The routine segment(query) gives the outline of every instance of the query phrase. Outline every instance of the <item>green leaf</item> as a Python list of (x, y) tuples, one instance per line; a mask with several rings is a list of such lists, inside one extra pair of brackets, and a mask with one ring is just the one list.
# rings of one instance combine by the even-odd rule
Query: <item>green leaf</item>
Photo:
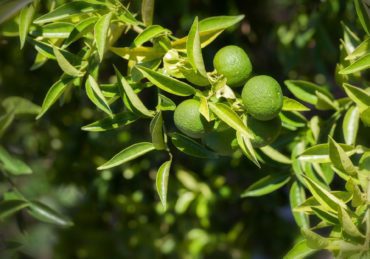
[(253, 138), (253, 136), (240, 117), (228, 106), (222, 103), (209, 103), (209, 107), (214, 114), (221, 120), (231, 127), (237, 131), (241, 132), (244, 135), (249, 138)]
[[(331, 161), (329, 155), (329, 145), (327, 144), (318, 144), (307, 149), (302, 153), (298, 156), (299, 160), (307, 162), (326, 163), (332, 162)], [(343, 144), (339, 144), (341, 148), (345, 151), (346, 154), (350, 156), (356, 153), (356, 151), (354, 147), (349, 145)]]
[(53, 23), (47, 24), (41, 27), (37, 27), (36, 29), (31, 31), (30, 34), (35, 37), (39, 37), (57, 39), (64, 39), (68, 38), (75, 27), (74, 24), (65, 22), (55, 22)]
[(94, 17), (89, 17), (79, 22), (70, 33), (68, 37), (63, 44), (63, 46), (68, 46), (82, 37), (90, 30), (92, 30), (94, 24), (97, 22), (98, 18), (99, 17), (92, 16)]
[(351, 106), (346, 112), (344, 117), (343, 122), (342, 130), (346, 145), (353, 145), (356, 143), (357, 135), (359, 127), (359, 119), (360, 115), (358, 107), (354, 106)]
[(85, 131), (97, 132), (101, 132), (105, 131), (119, 128), (130, 124), (136, 121), (139, 117), (138, 115), (128, 112), (121, 112), (123, 113), (116, 114), (110, 117), (105, 118), (82, 127), (81, 129)]
[(306, 228), (304, 228), (300, 230), (302, 234), (306, 239), (307, 245), (309, 248), (316, 249), (323, 249), (327, 247), (330, 243), (328, 239), (321, 236), (310, 230)]
[(283, 99), (283, 105), (282, 110), (285, 111), (309, 111), (310, 109), (302, 104), (295, 100), (284, 96)]
[(80, 71), (73, 66), (63, 55), (56, 47), (53, 47), (53, 51), (56, 58), (57, 62), (59, 66), (66, 74), (71, 76), (74, 77), (82, 77), (84, 74), (84, 72)]
[(99, 18), (94, 27), (94, 33), (95, 41), (100, 59), (100, 61), (102, 61), (106, 48), (106, 44), (108, 36), (108, 31), (110, 26), (112, 15), (111, 11), (110, 13), (106, 14)]
[(32, 174), (32, 169), (26, 164), (22, 161), (14, 157), (7, 152), (4, 148), (0, 146), (0, 167), (1, 167), (7, 172), (13, 175), (21, 175)]
[(154, 11), (155, 0), (142, 0), (141, 9), (141, 13), (142, 19), (145, 25), (148, 26), (152, 25), (153, 21), (153, 17)]
[(351, 74), (362, 71), (369, 68), (370, 66), (370, 54), (368, 54), (355, 61), (353, 63), (339, 71), (339, 75), (340, 74), (344, 75)]
[(317, 250), (315, 249), (313, 249), (308, 246), (306, 240), (301, 240), (300, 242), (296, 243), (292, 249), (284, 256), (284, 259), (303, 259), (312, 254)]
[(174, 111), (176, 108), (176, 104), (169, 98), (161, 94), (158, 94), (158, 104), (156, 108), (159, 110), (164, 111)]
[(250, 140), (243, 134), (238, 131), (236, 132), (237, 142), (244, 155), (258, 167), (261, 168), (261, 167), (256, 156), (256, 153), (252, 145)]
[(114, 69), (117, 77), (119, 90), (122, 94), (121, 95), (123, 98), (123, 92), (127, 97), (131, 105), (139, 112), (143, 115), (148, 117), (152, 117), (154, 116), (154, 112), (147, 109), (132, 88), (125, 78), (122, 75), (114, 65)]
[(268, 145), (259, 149), (267, 156), (273, 160), (280, 163), (285, 164), (290, 164), (292, 163), (291, 159), (272, 147)]
[(157, 192), (159, 196), (164, 209), (166, 210), (167, 206), (167, 196), (168, 180), (171, 164), (172, 160), (169, 160), (162, 164), (158, 170), (156, 177), (156, 186)]
[(37, 119), (41, 118), (58, 99), (61, 96), (68, 86), (70, 84), (73, 82), (73, 78), (67, 77), (63, 77), (50, 87), (44, 99), (40, 112), (36, 118)]
[(175, 212), (178, 214), (182, 214), (186, 212), (191, 203), (196, 197), (194, 193), (189, 191), (186, 192), (181, 194), (177, 200), (176, 203), (175, 208)]
[(218, 155), (214, 153), (207, 149), (203, 146), (194, 140), (184, 135), (177, 133), (172, 133), (170, 136), (173, 144), (177, 149), (186, 154), (192, 156), (200, 158), (216, 158)]
[(0, 220), (4, 220), (7, 217), (12, 215), (25, 208), (29, 206), (29, 203), (23, 200), (6, 200), (0, 202)]
[(36, 4), (34, 3), (35, 4), (31, 4), (28, 6), (23, 8), (20, 14), (19, 21), (19, 29), (20, 45), (21, 49), (23, 48), (29, 29), (32, 22), (33, 17), (35, 13)]
[(362, 0), (354, 0), (355, 7), (357, 14), (358, 17), (363, 28), (367, 35), (370, 35), (370, 24), (369, 13), (369, 9), (366, 3)]
[(365, 110), (361, 111), (360, 116), (360, 118), (363, 123), (365, 127), (370, 127), (370, 107), (366, 108)]
[(90, 100), (100, 109), (106, 113), (111, 116), (113, 116), (112, 112), (107, 101), (104, 96), (98, 84), (95, 80), (91, 75), (89, 75), (85, 85), (86, 89), (86, 92)]
[(7, 113), (0, 117), (0, 137), (4, 134), (7, 129), (11, 124), (13, 121), (15, 117), (14, 112), (9, 112), (11, 113)]
[(188, 84), (178, 80), (164, 75), (142, 66), (136, 66), (137, 69), (152, 83), (161, 89), (172, 94), (180, 96), (187, 96), (195, 94), (195, 90), (192, 86)]
[(300, 182), (296, 181), (295, 180), (290, 189), (289, 196), (290, 204), (293, 215), (295, 220), (297, 224), (300, 228), (308, 228), (309, 226), (309, 220), (308, 216), (304, 213), (302, 212), (298, 212), (294, 211), (294, 209), (301, 205), (306, 199), (305, 191)]
[(157, 114), (152, 120), (150, 124), (150, 130), (152, 138), (152, 142), (154, 146), (157, 150), (163, 150), (167, 147), (165, 142), (163, 128), (163, 121), (162, 114), (163, 113), (159, 112)]
[(279, 116), (282, 122), (282, 126), (287, 128), (295, 130), (297, 128), (302, 127), (306, 127), (307, 125), (307, 119), (300, 113), (296, 111), (283, 111), (279, 113)]
[(7, 113), (13, 112), (15, 116), (16, 115), (35, 115), (39, 113), (41, 109), (41, 107), (24, 98), (15, 96), (11, 96), (6, 98), (2, 101), (2, 106), (3, 106)]
[(118, 166), (125, 163), (137, 158), (149, 152), (154, 150), (155, 148), (153, 144), (148, 142), (140, 142), (142, 143), (137, 143), (130, 146), (126, 148), (117, 154), (115, 155), (108, 161), (99, 167), (98, 166), (98, 170), (103, 170)]
[(290, 175), (288, 174), (271, 174), (267, 176), (254, 183), (241, 194), (241, 197), (256, 197), (265, 195), (273, 192), (279, 189), (285, 185), (290, 179)]
[(326, 95), (318, 91), (315, 91), (315, 95), (317, 96), (317, 102), (315, 106), (318, 110), (338, 110), (338, 106), (337, 102), (330, 97), (330, 98)]
[(334, 166), (341, 171), (346, 173), (352, 176), (356, 176), (357, 174), (356, 170), (352, 162), (349, 157), (340, 145), (333, 140), (329, 135), (329, 153), (330, 159)]
[(337, 211), (338, 207), (340, 207), (347, 208), (346, 204), (342, 200), (338, 198), (311, 179), (305, 176), (304, 177), (304, 181), (306, 186), (310, 191), (315, 199), (325, 208), (330, 211)]
[(366, 91), (362, 89), (351, 85), (346, 83), (344, 83), (343, 86), (344, 89), (349, 98), (355, 103), (359, 106), (360, 110), (361, 111), (368, 108), (370, 105), (370, 96)]
[(345, 60), (353, 60), (363, 56), (370, 53), (370, 39), (365, 39), (361, 44), (357, 46), (355, 50), (346, 57)]
[(68, 227), (72, 226), (73, 224), (69, 219), (55, 211), (49, 207), (42, 203), (37, 201), (32, 201), (29, 206), (28, 211), (31, 216), (43, 222), (54, 224), (59, 226)]
[(98, 11), (105, 8), (105, 6), (103, 3), (98, 5), (96, 4), (88, 3), (85, 1), (73, 1), (60, 6), (48, 13), (34, 20), (34, 23), (38, 24), (42, 24), (50, 22), (52, 22), (64, 19), (69, 19), (73, 17), (75, 15), (81, 15), (81, 13), (89, 13)]
[(159, 25), (152, 25), (148, 27), (137, 36), (134, 40), (134, 46), (138, 47), (151, 40), (161, 35), (167, 34), (171, 32)]
[(332, 99), (332, 97), (330, 93), (324, 88), (312, 83), (306, 81), (296, 80), (286, 80), (284, 83), (293, 94), (295, 97), (303, 101), (311, 104), (316, 105), (318, 101), (318, 96), (317, 98), (316, 91), (317, 91), (325, 95), (331, 99)]
[(209, 122), (211, 121), (210, 113), (209, 109), (208, 102), (207, 98), (203, 96), (200, 96), (200, 104), (199, 111), (202, 116)]
[(0, 24), (10, 18), (18, 12), (25, 6), (33, 1), (34, 0), (4, 0), (0, 2)]
[(189, 62), (192, 66), (194, 70), (199, 72), (202, 77), (207, 78), (207, 75), (205, 67), (201, 50), (201, 45), (199, 33), (198, 22), (198, 17), (196, 17), (190, 30), (188, 35), (187, 42), (186, 47), (187, 45), (187, 54)]
[(347, 212), (342, 208), (340, 208), (342, 207), (338, 208), (338, 214), (339, 220), (344, 231), (345, 232), (351, 236), (356, 237), (364, 237), (364, 236), (358, 229)]
[[(226, 29), (232, 26), (241, 21), (244, 17), (244, 15), (240, 15), (236, 16), (222, 16), (210, 17), (200, 21), (199, 24), (199, 33), (201, 45), (202, 48), (206, 47), (209, 44), (214, 40)], [(176, 49), (182, 50), (186, 50), (187, 36), (172, 42), (172, 47)]]
[(338, 225), (339, 223), (339, 221), (336, 214), (332, 212), (330, 212), (320, 206), (312, 206), (311, 208), (313, 213), (323, 221), (327, 224), (334, 225)]

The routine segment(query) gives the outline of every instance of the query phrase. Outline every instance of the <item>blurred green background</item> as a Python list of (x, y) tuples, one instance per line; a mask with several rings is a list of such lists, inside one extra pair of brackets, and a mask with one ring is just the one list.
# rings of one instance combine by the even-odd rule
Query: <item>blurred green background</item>
[[(21, 157), (34, 169), (34, 175), (16, 178), (16, 183), (27, 196), (42, 201), (69, 216), (76, 225), (65, 229), (37, 222), (25, 215), (17, 215), (24, 229), (20, 231), (15, 220), (0, 222), (0, 240), (18, 240), (25, 244), (15, 258), (244, 258), (281, 258), (293, 245), (299, 233), (290, 213), (287, 189), (259, 198), (240, 199), (240, 195), (249, 185), (267, 174), (291, 169), (269, 161), (260, 170), (239, 153), (233, 157), (214, 160), (205, 160), (188, 157), (176, 152), (169, 181), (169, 209), (164, 213), (154, 187), (156, 170), (167, 158), (166, 153), (154, 153), (113, 170), (98, 172), (96, 167), (129, 144), (150, 139), (148, 127), (149, 121), (143, 121), (121, 129), (103, 133), (89, 133), (80, 130), (82, 126), (101, 118), (101, 114), (95, 110), (82, 91), (72, 91), (61, 105), (55, 105), (42, 119), (26, 118), (18, 119), (0, 140), (7, 149)], [(186, 35), (195, 16), (202, 18), (212, 16), (246, 14), (245, 19), (233, 30), (226, 31), (214, 42), (203, 50), (207, 67), (212, 70), (212, 57), (220, 47), (230, 44), (239, 45), (247, 51), (253, 63), (255, 74), (270, 74), (282, 83), (286, 79), (305, 79), (335, 88), (334, 71), (339, 53), (338, 46), (342, 31), (340, 20), (356, 24), (352, 1), (340, 0), (265, 0), (261, 1), (243, 0), (183, 0), (169, 1), (157, 0), (154, 21), (172, 30), (176, 36)], [(36, 53), (29, 44), (20, 52), (18, 38), (0, 37), (0, 101), (8, 96), (22, 96), (40, 105), (48, 89), (58, 78), (61, 72), (55, 63), (50, 61), (39, 70), (29, 71)], [(124, 63), (111, 53), (104, 65), (108, 77), (112, 72), (112, 63)], [(130, 1), (130, 9), (139, 11), (140, 1)], [(4, 181), (0, 181), (0, 195), (10, 187)], [(0, 250), (0, 258), (7, 258), (10, 254)], [(47, 5), (51, 0), (41, 2)]]

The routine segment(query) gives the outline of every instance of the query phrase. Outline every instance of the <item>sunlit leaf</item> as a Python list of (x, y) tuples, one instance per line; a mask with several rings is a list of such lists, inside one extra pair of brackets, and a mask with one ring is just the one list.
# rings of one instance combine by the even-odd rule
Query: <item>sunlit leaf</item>
[(328, 239), (323, 237), (320, 235), (306, 228), (302, 228), (301, 231), (302, 235), (306, 238), (307, 246), (313, 249), (322, 249), (327, 247), (330, 243)]
[(102, 61), (106, 49), (106, 45), (109, 27), (111, 22), (112, 17), (112, 13), (111, 12), (99, 18), (94, 27), (94, 33), (95, 41), (100, 59), (100, 61)]
[(74, 67), (59, 50), (55, 47), (53, 47), (53, 51), (59, 66), (63, 71), (65, 73), (68, 75), (75, 77), (82, 77), (84, 74), (85, 73), (81, 71)]
[(7, 152), (4, 148), (0, 146), (0, 168), (13, 175), (21, 175), (30, 174), (32, 173), (32, 169), (25, 163), (17, 158), (16, 158)]
[(333, 164), (335, 167), (343, 172), (347, 173), (350, 175), (355, 176), (356, 174), (356, 170), (352, 162), (349, 157), (343, 149), (339, 144), (335, 142), (335, 140), (330, 137), (329, 138), (329, 153), (330, 159)]
[(346, 144), (350, 145), (354, 145), (356, 142), (359, 125), (359, 119), (360, 115), (358, 107), (355, 106), (351, 106), (346, 112), (344, 117), (343, 122), (342, 130), (345, 141)]
[(82, 127), (81, 129), (85, 131), (98, 132), (100, 132), (119, 128), (130, 124), (136, 121), (139, 117), (138, 115), (128, 112), (121, 112), (123, 113), (116, 114), (110, 117), (105, 118)]
[(288, 88), (293, 94), (295, 97), (303, 101), (311, 104), (316, 105), (318, 101), (318, 96), (317, 98), (316, 91), (317, 91), (325, 95), (330, 98), (332, 98), (331, 94), (324, 88), (312, 83), (306, 81), (296, 80), (287, 80), (284, 82)]
[(28, 210), (29, 214), (33, 217), (41, 221), (48, 223), (54, 224), (59, 226), (68, 227), (73, 225), (73, 224), (69, 219), (57, 212), (52, 209), (48, 206), (42, 203), (37, 201), (34, 201), (30, 203)]
[(309, 111), (310, 109), (297, 101), (293, 99), (289, 98), (285, 96), (283, 98), (283, 105), (282, 110), (285, 111)]
[(112, 157), (111, 159), (102, 165), (98, 167), (98, 170), (103, 170), (118, 166), (141, 156), (149, 152), (154, 150), (155, 148), (153, 144), (148, 142), (140, 142), (142, 143), (137, 143), (130, 146), (126, 148)]
[(173, 144), (177, 149), (186, 154), (192, 156), (200, 158), (216, 158), (217, 156), (216, 154), (211, 151), (207, 149), (199, 143), (192, 139), (184, 135), (177, 133), (172, 133), (170, 136)]
[(367, 35), (370, 35), (370, 23), (369, 12), (369, 8), (365, 2), (366, 1), (360, 0), (354, 0), (356, 12), (362, 26)]
[(362, 71), (369, 68), (370, 66), (370, 54), (368, 54), (353, 62), (353, 63), (339, 71), (339, 75), (340, 74), (344, 75), (351, 74)]
[(308, 216), (304, 213), (302, 212), (298, 212), (294, 211), (294, 209), (301, 205), (306, 199), (306, 197), (305, 192), (303, 187), (300, 182), (295, 181), (290, 188), (289, 197), (291, 209), (295, 220), (298, 226), (302, 228), (306, 228), (309, 227), (309, 220)]
[(152, 120), (150, 124), (150, 130), (152, 138), (152, 142), (156, 149), (161, 150), (166, 149), (166, 145), (164, 136), (163, 127), (163, 119), (162, 114), (163, 113), (159, 112), (157, 114)]
[(142, 19), (145, 25), (150, 26), (148, 25), (152, 25), (153, 20), (153, 16), (154, 10), (155, 0), (142, 0), (141, 9), (141, 13)]
[(166, 210), (167, 206), (167, 196), (168, 180), (171, 164), (172, 160), (169, 160), (162, 164), (160, 168), (158, 170), (156, 178), (156, 186), (157, 192), (160, 198), (162, 204), (165, 210)]
[(267, 156), (273, 160), (280, 163), (286, 164), (290, 164), (292, 163), (291, 159), (272, 147), (268, 145), (259, 149)]
[(0, 2), (0, 24), (10, 18), (18, 12), (25, 6), (33, 1), (34, 0), (4, 0)]
[[(36, 1), (32, 4), (30, 4), (30, 5), (23, 8), (20, 13), (19, 20), (19, 29), (20, 45), (21, 49), (23, 48), (30, 26), (32, 22), (33, 17), (35, 13), (36, 5)], [(0, 8), (1, 10), (1, 6)]]
[(312, 254), (317, 250), (315, 249), (313, 249), (308, 246), (306, 240), (301, 240), (293, 246), (293, 247), (284, 257), (284, 259), (303, 259)]
[(188, 84), (173, 78), (169, 77), (157, 72), (142, 66), (136, 66), (136, 68), (140, 70), (147, 79), (159, 88), (165, 91), (175, 95), (183, 96), (187, 96), (191, 95), (195, 93), (195, 89), (191, 86)]
[(198, 21), (198, 17), (196, 17), (190, 30), (188, 35), (187, 42), (186, 47), (187, 45), (187, 53), (188, 59), (190, 63), (194, 70), (199, 72), (203, 77), (207, 78), (207, 74), (206, 72), (201, 49), (201, 44), (199, 34)]
[(370, 96), (367, 92), (362, 89), (351, 85), (346, 83), (344, 83), (343, 86), (344, 89), (349, 98), (359, 106), (360, 110), (360, 111), (365, 109), (370, 106)]
[(94, 78), (90, 75), (89, 75), (85, 85), (87, 95), (92, 102), (100, 109), (106, 113), (111, 116), (113, 115), (108, 103), (103, 94), (98, 84)]
[(290, 179), (290, 175), (288, 174), (276, 174), (272, 173), (253, 184), (246, 190), (241, 194), (241, 197), (256, 197), (265, 195), (273, 192), (279, 189), (285, 185)]
[[(305, 150), (305, 151), (298, 156), (299, 160), (303, 161), (321, 163), (328, 163), (330, 162), (329, 151), (329, 145), (327, 144), (319, 144)], [(354, 147), (349, 145), (343, 144), (339, 144), (346, 154), (350, 156), (357, 152), (356, 151)]]
[(134, 39), (134, 44), (136, 47), (140, 46), (149, 41), (161, 35), (168, 34), (169, 32), (168, 30), (159, 25), (152, 25), (148, 27), (142, 32)]
[(338, 214), (339, 220), (344, 231), (348, 234), (354, 237), (364, 237), (364, 236), (359, 230), (353, 222), (349, 214), (344, 209), (340, 207), (339, 209), (338, 207)]
[(250, 140), (243, 134), (238, 131), (236, 132), (237, 142), (244, 155), (258, 167), (260, 168), (261, 167), (259, 163), (257, 158), (256, 153), (252, 145)]

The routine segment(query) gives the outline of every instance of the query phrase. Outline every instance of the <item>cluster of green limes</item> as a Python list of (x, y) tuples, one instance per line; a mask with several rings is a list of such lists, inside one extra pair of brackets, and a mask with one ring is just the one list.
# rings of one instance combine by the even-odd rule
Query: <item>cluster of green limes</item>
[[(246, 118), (248, 127), (254, 136), (251, 140), (253, 146), (259, 148), (270, 144), (276, 139), (280, 132), (281, 126), (281, 122), (278, 115), (282, 108), (283, 102), (283, 96), (280, 85), (276, 80), (269, 76), (262, 75), (251, 77), (252, 71), (252, 64), (246, 52), (238, 46), (231, 45), (220, 49), (216, 54), (213, 61), (214, 67), (219, 75), (223, 75), (226, 79), (227, 85), (233, 88), (239, 87), (244, 85), (241, 95), (243, 104), (247, 114)], [(222, 123), (215, 125), (206, 121), (199, 111), (200, 103), (197, 99), (190, 99), (184, 101), (177, 106), (174, 115), (174, 121), (177, 128), (185, 134), (193, 138), (201, 138), (206, 145), (217, 152), (222, 155), (228, 155), (232, 153), (235, 146), (235, 131)]]

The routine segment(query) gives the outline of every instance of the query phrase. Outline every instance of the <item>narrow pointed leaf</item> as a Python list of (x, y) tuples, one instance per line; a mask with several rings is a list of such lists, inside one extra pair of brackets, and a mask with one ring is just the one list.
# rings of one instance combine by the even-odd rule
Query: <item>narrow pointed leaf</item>
[(72, 83), (73, 79), (73, 78), (68, 77), (64, 77), (58, 81), (53, 85), (51, 87), (47, 93), (45, 97), (39, 114), (36, 119), (37, 119), (41, 118), (58, 99), (63, 93), (70, 83)]
[(32, 173), (32, 169), (25, 163), (17, 158), (16, 158), (7, 152), (4, 148), (0, 146), (0, 167), (1, 167), (7, 172), (13, 175), (21, 175), (30, 174)]
[(341, 146), (337, 143), (336, 144), (335, 140), (330, 137), (329, 138), (329, 153), (330, 159), (334, 166), (341, 171), (353, 176), (357, 175), (356, 170), (352, 162)]
[(287, 164), (291, 164), (292, 162), (290, 158), (281, 153), (276, 149), (268, 145), (259, 149), (267, 156), (273, 160), (280, 163)]
[(153, 18), (154, 10), (155, 0), (142, 0), (141, 11), (142, 21), (143, 19), (144, 24), (148, 26), (153, 24)]
[(370, 54), (368, 54), (353, 62), (353, 63), (339, 71), (339, 74), (345, 75), (363, 71), (364, 70), (369, 68), (370, 66)]
[(98, 166), (98, 170), (103, 170), (118, 166), (130, 161), (143, 155), (155, 149), (153, 144), (148, 142), (140, 142), (142, 143), (137, 143), (130, 146), (126, 148), (114, 156), (108, 161), (99, 167)]
[(12, 215), (25, 208), (29, 206), (29, 203), (23, 200), (4, 200), (0, 202), (0, 220), (4, 220), (7, 217)]
[(81, 77), (85, 74), (81, 71), (80, 71), (73, 66), (63, 55), (56, 47), (53, 47), (53, 51), (56, 58), (57, 62), (59, 66), (63, 71), (65, 73), (68, 75), (75, 77)]
[(89, 13), (97, 11), (105, 8), (105, 5), (103, 3), (98, 5), (99, 4), (94, 3), (94, 4), (86, 2), (87, 1), (73, 1), (60, 6), (48, 13), (38, 18), (34, 21), (34, 23), (39, 24), (44, 24), (44, 23), (56, 21), (64, 19), (68, 19), (74, 16), (75, 15), (79, 15), (82, 13)]
[[(319, 144), (305, 150), (304, 152), (298, 155), (299, 160), (309, 162), (323, 163), (327, 163), (331, 162), (329, 154), (329, 145), (327, 144)], [(339, 144), (348, 156), (350, 156), (356, 153), (356, 149), (352, 146), (343, 144)]]
[(358, 107), (354, 106), (352, 106), (352, 107), (348, 109), (344, 117), (342, 129), (344, 138), (347, 145), (354, 145), (356, 142), (359, 125), (359, 121), (360, 115)]
[(150, 124), (150, 130), (152, 138), (152, 142), (156, 149), (158, 150), (162, 150), (166, 149), (166, 145), (164, 137), (163, 126), (163, 121), (162, 114), (160, 111), (152, 120)]
[(136, 121), (139, 117), (138, 115), (128, 112), (121, 112), (123, 113), (116, 114), (110, 117), (105, 118), (82, 127), (81, 129), (85, 131), (97, 132), (101, 132), (105, 131), (119, 128), (130, 124)]
[(358, 229), (347, 212), (342, 208), (338, 208), (338, 214), (339, 220), (344, 231), (348, 234), (354, 237), (364, 237), (364, 236)]
[(250, 140), (243, 134), (238, 131), (236, 132), (237, 142), (242, 151), (244, 155), (258, 167), (261, 168), (257, 158), (256, 153), (252, 145)]
[(100, 109), (109, 115), (112, 116), (112, 112), (109, 106), (107, 101), (104, 96), (99, 86), (95, 80), (91, 75), (89, 75), (87, 80), (86, 81), (86, 92), (90, 100)]
[(240, 132), (246, 136), (250, 138), (254, 138), (253, 137), (249, 130), (243, 122), (241, 118), (228, 106), (222, 103), (209, 103), (209, 106), (211, 110), (219, 119), (223, 121), (231, 127)]
[(114, 67), (118, 82), (119, 91), (122, 92), (122, 96), (123, 98), (123, 93), (126, 95), (129, 101), (134, 108), (143, 115), (148, 117), (152, 117), (154, 116), (154, 112), (147, 109), (130, 85), (127, 81), (118, 70), (116, 67)]
[(294, 245), (294, 246), (284, 257), (284, 259), (304, 259), (308, 257), (309, 255), (313, 254), (316, 250), (309, 247), (306, 240), (301, 240), (301, 241)]
[(250, 187), (241, 194), (241, 197), (256, 197), (265, 195), (273, 192), (279, 189), (285, 185), (290, 179), (290, 175), (286, 174), (271, 174), (267, 176), (266, 176), (250, 186)]
[(344, 83), (343, 86), (344, 89), (349, 98), (359, 106), (360, 110), (360, 111), (365, 109), (370, 106), (370, 96), (367, 92), (362, 89), (351, 85), (346, 83)]
[(366, 55), (370, 53), (370, 39), (365, 39), (361, 44), (356, 47), (357, 48), (344, 59), (348, 60), (353, 60)]
[(316, 105), (318, 101), (318, 97), (315, 95), (316, 91), (320, 92), (325, 95), (332, 99), (332, 97), (330, 93), (324, 88), (312, 83), (306, 81), (298, 80), (286, 80), (284, 83), (293, 94), (295, 97), (303, 101), (311, 104)]
[(2, 101), (2, 105), (4, 108), (8, 113), (13, 112), (14, 112), (14, 115), (35, 115), (39, 113), (41, 109), (41, 107), (24, 98), (16, 96), (11, 96), (6, 98)]
[(159, 25), (152, 25), (148, 27), (142, 32), (134, 39), (134, 46), (138, 47), (151, 40), (161, 35), (163, 35), (169, 33), (169, 30), (166, 29)]
[(94, 33), (95, 41), (100, 59), (100, 61), (102, 61), (106, 49), (106, 45), (108, 33), (109, 28), (112, 16), (112, 13), (109, 13), (105, 15), (99, 18), (99, 19), (95, 25), (94, 29)]
[(295, 220), (297, 224), (300, 228), (308, 228), (309, 226), (309, 220), (308, 216), (304, 213), (302, 212), (298, 212), (294, 211), (294, 209), (301, 205), (306, 199), (306, 197), (304, 189), (300, 182), (296, 181), (295, 181), (290, 188), (289, 197), (291, 209)]
[(310, 109), (304, 105), (295, 100), (284, 96), (283, 99), (283, 105), (282, 110), (285, 111), (309, 111)]
[(209, 122), (211, 121), (210, 113), (208, 103), (207, 98), (203, 96), (201, 96), (200, 99), (200, 104), (199, 111), (205, 119)]
[(34, 201), (30, 203), (28, 210), (28, 211), (30, 215), (39, 220), (44, 222), (54, 224), (59, 226), (68, 227), (73, 225), (73, 224), (69, 219), (57, 212), (52, 209), (48, 206), (42, 203), (37, 201)]
[(318, 184), (309, 178), (305, 176), (304, 175), (304, 180), (307, 187), (310, 191), (315, 199), (325, 208), (332, 211), (337, 211), (338, 207), (347, 208), (346, 204), (340, 199), (335, 196)]
[(171, 140), (173, 144), (177, 149), (186, 154), (192, 156), (200, 158), (216, 158), (217, 154), (214, 153), (203, 146), (194, 140), (184, 135), (177, 133), (173, 133), (169, 136), (171, 136)]
[(164, 209), (166, 210), (167, 206), (167, 196), (168, 180), (171, 164), (172, 160), (169, 160), (162, 164), (157, 173), (156, 180), (156, 186), (157, 192), (159, 196)]
[(28, 6), (24, 7), (20, 13), (19, 20), (19, 29), (20, 45), (21, 49), (22, 49), (26, 40), (27, 35), (29, 31), (30, 26), (32, 22), (33, 17), (35, 13), (35, 4), (31, 4)]
[(64, 45), (64, 46), (68, 46), (79, 39), (84, 36), (87, 31), (92, 30), (94, 24), (97, 22), (98, 18), (94, 16), (85, 19), (79, 22), (70, 33), (67, 39), (65, 40)]
[(175, 95), (182, 96), (188, 96), (194, 94), (195, 94), (195, 90), (192, 86), (188, 84), (173, 78), (169, 77), (145, 67), (141, 66), (136, 66), (136, 67), (148, 80), (159, 88), (165, 91)]
[(354, 0), (356, 12), (362, 26), (367, 35), (370, 35), (370, 24), (369, 13), (369, 9), (364, 0)]
[(304, 228), (301, 230), (302, 235), (306, 238), (307, 246), (313, 249), (323, 249), (327, 247), (330, 243), (328, 239), (323, 237), (308, 229)]
[(23, 7), (32, 2), (32, 0), (4, 0), (0, 2), (0, 24), (10, 18), (22, 9)]
[(199, 72), (204, 78), (207, 78), (207, 74), (206, 72), (201, 49), (201, 44), (199, 35), (198, 22), (198, 17), (196, 17), (190, 30), (188, 35), (187, 42), (187, 51), (188, 59), (194, 70)]

